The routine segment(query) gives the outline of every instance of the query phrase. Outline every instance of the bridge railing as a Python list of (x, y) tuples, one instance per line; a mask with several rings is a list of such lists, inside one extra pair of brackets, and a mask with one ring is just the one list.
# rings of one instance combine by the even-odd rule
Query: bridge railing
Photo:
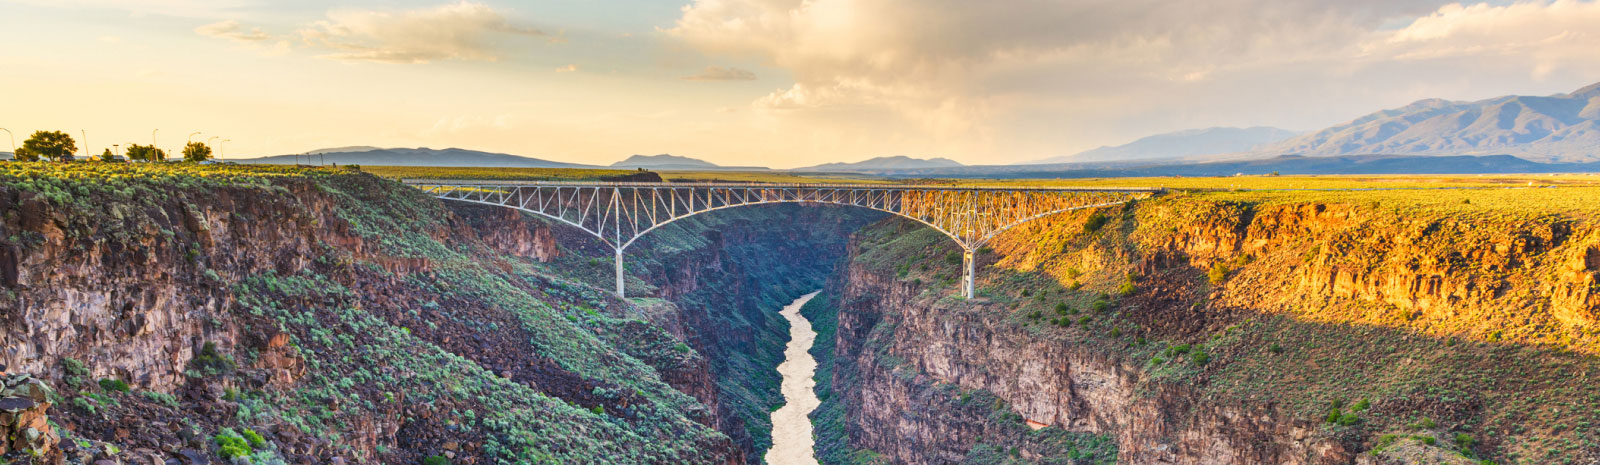
[(765, 183), (755, 182), (743, 183), (721, 182), (704, 183), (690, 182), (595, 182), (573, 181), (427, 179), (401, 179), (402, 184), (413, 185), (483, 187), (500, 185), (521, 187), (540, 186), (557, 187), (676, 188), (801, 188), (824, 189), (907, 190), (986, 191), (1069, 192), (1107, 192), (1152, 193), (1166, 192), (1166, 188), (1134, 187), (1090, 187), (1068, 186), (1055, 187), (990, 185), (955, 185), (888, 184), (812, 183)]
[(948, 236), (964, 250), (962, 292), (968, 298), (975, 297), (975, 253), (994, 236), (1029, 221), (1072, 210), (1107, 207), (1165, 192), (1161, 188), (1123, 187), (956, 186), (889, 184), (782, 183), (686, 183), (405, 179), (401, 181), (443, 199), (519, 209), (582, 229), (614, 248), (617, 294), (625, 297), (623, 251), (645, 234), (679, 219), (724, 208), (784, 202), (830, 204), (873, 209), (914, 220)]

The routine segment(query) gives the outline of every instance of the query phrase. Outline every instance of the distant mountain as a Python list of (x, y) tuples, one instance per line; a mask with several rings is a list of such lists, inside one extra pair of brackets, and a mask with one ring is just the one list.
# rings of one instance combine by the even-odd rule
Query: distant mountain
[(1266, 127), (1235, 128), (1229, 127), (1213, 127), (1160, 134), (1142, 138), (1127, 144), (1116, 146), (1104, 146), (1075, 154), (1022, 163), (1027, 164), (1039, 164), (1166, 159), (1246, 152), (1269, 143), (1281, 141), (1296, 136), (1294, 132), (1280, 128)]
[(1543, 97), (1507, 96), (1472, 102), (1462, 102), (1433, 99), (1419, 101), (1404, 107), (1377, 112), (1344, 124), (1261, 147), (1257, 152), (1264, 155), (1297, 154), (1320, 156), (1381, 153), (1386, 154), (1507, 154), (1535, 160), (1562, 162), (1600, 161), (1600, 83), (1569, 93)]
[(378, 147), (368, 146), (351, 146), (349, 147), (342, 147), (313, 150), (306, 153), (313, 154), (344, 153), (367, 152), (382, 149)]
[(1171, 160), (1136, 163), (1093, 163), (1042, 165), (1002, 165), (906, 170), (881, 173), (887, 177), (902, 178), (932, 177), (1005, 179), (1012, 178), (1056, 178), (1198, 176), (1261, 175), (1275, 173), (1291, 175), (1368, 174), (1479, 174), (1600, 172), (1600, 162), (1580, 163), (1541, 163), (1507, 155), (1479, 156), (1379, 155), (1353, 155), (1318, 157), (1287, 155), (1270, 158), (1197, 163)]
[(949, 168), (965, 166), (958, 162), (945, 158), (918, 159), (905, 156), (892, 156), (888, 157), (879, 157), (852, 163), (831, 163), (809, 167), (797, 168), (790, 171), (813, 172), (880, 172), (912, 169)]
[(272, 164), (318, 163), (324, 162), (339, 164), (409, 166), (497, 167), (554, 168), (591, 168), (595, 166), (557, 162), (506, 154), (485, 152), (453, 148), (441, 149), (418, 148), (414, 149), (395, 148), (387, 149), (366, 150), (357, 152), (335, 152), (312, 155), (315, 159), (309, 163), (304, 155), (282, 155), (251, 159), (237, 160), (243, 163)]
[(750, 166), (731, 166), (725, 167), (694, 158), (664, 154), (658, 155), (634, 155), (625, 160), (609, 165), (614, 168), (657, 170), (680, 170), (684, 171), (703, 170), (732, 170), (765, 171), (769, 168)]

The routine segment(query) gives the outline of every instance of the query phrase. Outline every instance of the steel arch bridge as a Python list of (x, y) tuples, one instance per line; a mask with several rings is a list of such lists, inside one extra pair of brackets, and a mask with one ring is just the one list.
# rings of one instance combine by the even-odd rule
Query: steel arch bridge
[(1057, 188), (841, 184), (672, 183), (413, 180), (402, 182), (442, 199), (517, 209), (582, 229), (614, 249), (617, 296), (625, 297), (623, 252), (648, 232), (692, 215), (734, 207), (781, 203), (828, 204), (872, 209), (911, 219), (943, 233), (963, 248), (962, 294), (969, 299), (975, 295), (975, 251), (1006, 230), (1039, 218), (1067, 211), (1115, 205), (1156, 194), (1160, 189), (1138, 188)]

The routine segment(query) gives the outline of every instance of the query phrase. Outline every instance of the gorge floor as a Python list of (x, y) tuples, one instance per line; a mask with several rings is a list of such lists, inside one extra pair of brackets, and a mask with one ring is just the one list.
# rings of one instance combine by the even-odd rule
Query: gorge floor
[(781, 389), (786, 403), (772, 414), (772, 429), (773, 445), (766, 455), (767, 465), (815, 465), (813, 429), (809, 416), (821, 403), (814, 390), (817, 362), (809, 352), (817, 336), (810, 323), (801, 313), (801, 308), (821, 291), (803, 295), (780, 312), (791, 324), (791, 339), (785, 349), (785, 361), (777, 367), (783, 378)]

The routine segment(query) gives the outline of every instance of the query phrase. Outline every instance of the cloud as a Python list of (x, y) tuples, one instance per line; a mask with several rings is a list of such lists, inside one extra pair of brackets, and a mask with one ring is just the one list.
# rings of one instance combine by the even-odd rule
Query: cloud
[[(1438, 0), (1224, 0), (1179, 3), (1162, 0), (1012, 0), (1001, 9), (992, 3), (961, 0), (693, 0), (664, 34), (711, 56), (758, 61), (790, 72), (795, 83), (750, 101), (753, 108), (814, 120), (837, 111), (875, 109), (890, 117), (891, 130), (935, 141), (1004, 140), (999, 134), (1048, 116), (1064, 123), (1120, 119), (1177, 122), (1176, 114), (1220, 115), (1248, 107), (1257, 112), (1257, 122), (1293, 125), (1271, 116), (1307, 113), (1304, 108), (1269, 102), (1223, 108), (1210, 107), (1227, 96), (1258, 99), (1268, 90), (1296, 96), (1298, 105), (1340, 98), (1324, 89), (1348, 86), (1350, 77), (1374, 69), (1412, 79), (1409, 83), (1390, 78), (1357, 81), (1376, 88), (1372, 94), (1423, 91), (1428, 79), (1499, 68), (1509, 56), (1539, 56), (1530, 63), (1512, 60), (1529, 73), (1600, 64), (1594, 24), (1600, 24), (1600, 2), (1572, 0), (1527, 0), (1506, 5), (1461, 5)], [(1447, 70), (1419, 63), (1439, 56), (1461, 59)], [(1016, 150), (1014, 146), (969, 147), (980, 154)], [(882, 126), (858, 128), (859, 132), (885, 132)], [(1339, 105), (1375, 105), (1346, 98)]]
[(407, 10), (397, 12), (355, 9), (334, 10), (327, 13), (327, 18), (297, 32), (301, 40), (314, 47), (328, 50), (320, 57), (338, 60), (418, 64), (444, 60), (473, 61), (498, 61), (501, 57), (502, 39), (521, 37), (551, 38), (549, 34), (534, 28), (514, 24), (501, 13), (486, 5), (467, 1), (430, 8)]
[(556, 72), (560, 73), (575, 72), (579, 70), (579, 67), (575, 64), (569, 64), (555, 69)]
[(741, 81), (756, 80), (757, 76), (753, 72), (735, 67), (729, 67), (709, 66), (698, 74), (684, 77), (683, 80), (700, 81)]
[(1560, 67), (1576, 67), (1587, 73), (1600, 73), (1596, 50), (1600, 50), (1600, 30), (1594, 26), (1600, 23), (1600, 2), (1559, 0), (1552, 2), (1530, 2), (1501, 5), (1478, 4), (1472, 5), (1450, 4), (1416, 20), (1382, 40), (1369, 44), (1366, 48), (1369, 54), (1401, 60), (1431, 60), (1473, 58), (1493, 58), (1501, 62), (1512, 61), (1533, 69), (1535, 74), (1547, 74)]
[(237, 21), (233, 20), (225, 20), (197, 27), (194, 31), (200, 35), (208, 37), (225, 39), (245, 43), (256, 43), (270, 40), (272, 37), (264, 32), (258, 27), (246, 28)]
[(260, 27), (247, 27), (234, 20), (225, 20), (200, 26), (195, 29), (196, 33), (202, 36), (223, 39), (242, 44), (265, 55), (274, 56), (287, 54), (293, 49), (288, 40), (275, 37), (265, 32)]

